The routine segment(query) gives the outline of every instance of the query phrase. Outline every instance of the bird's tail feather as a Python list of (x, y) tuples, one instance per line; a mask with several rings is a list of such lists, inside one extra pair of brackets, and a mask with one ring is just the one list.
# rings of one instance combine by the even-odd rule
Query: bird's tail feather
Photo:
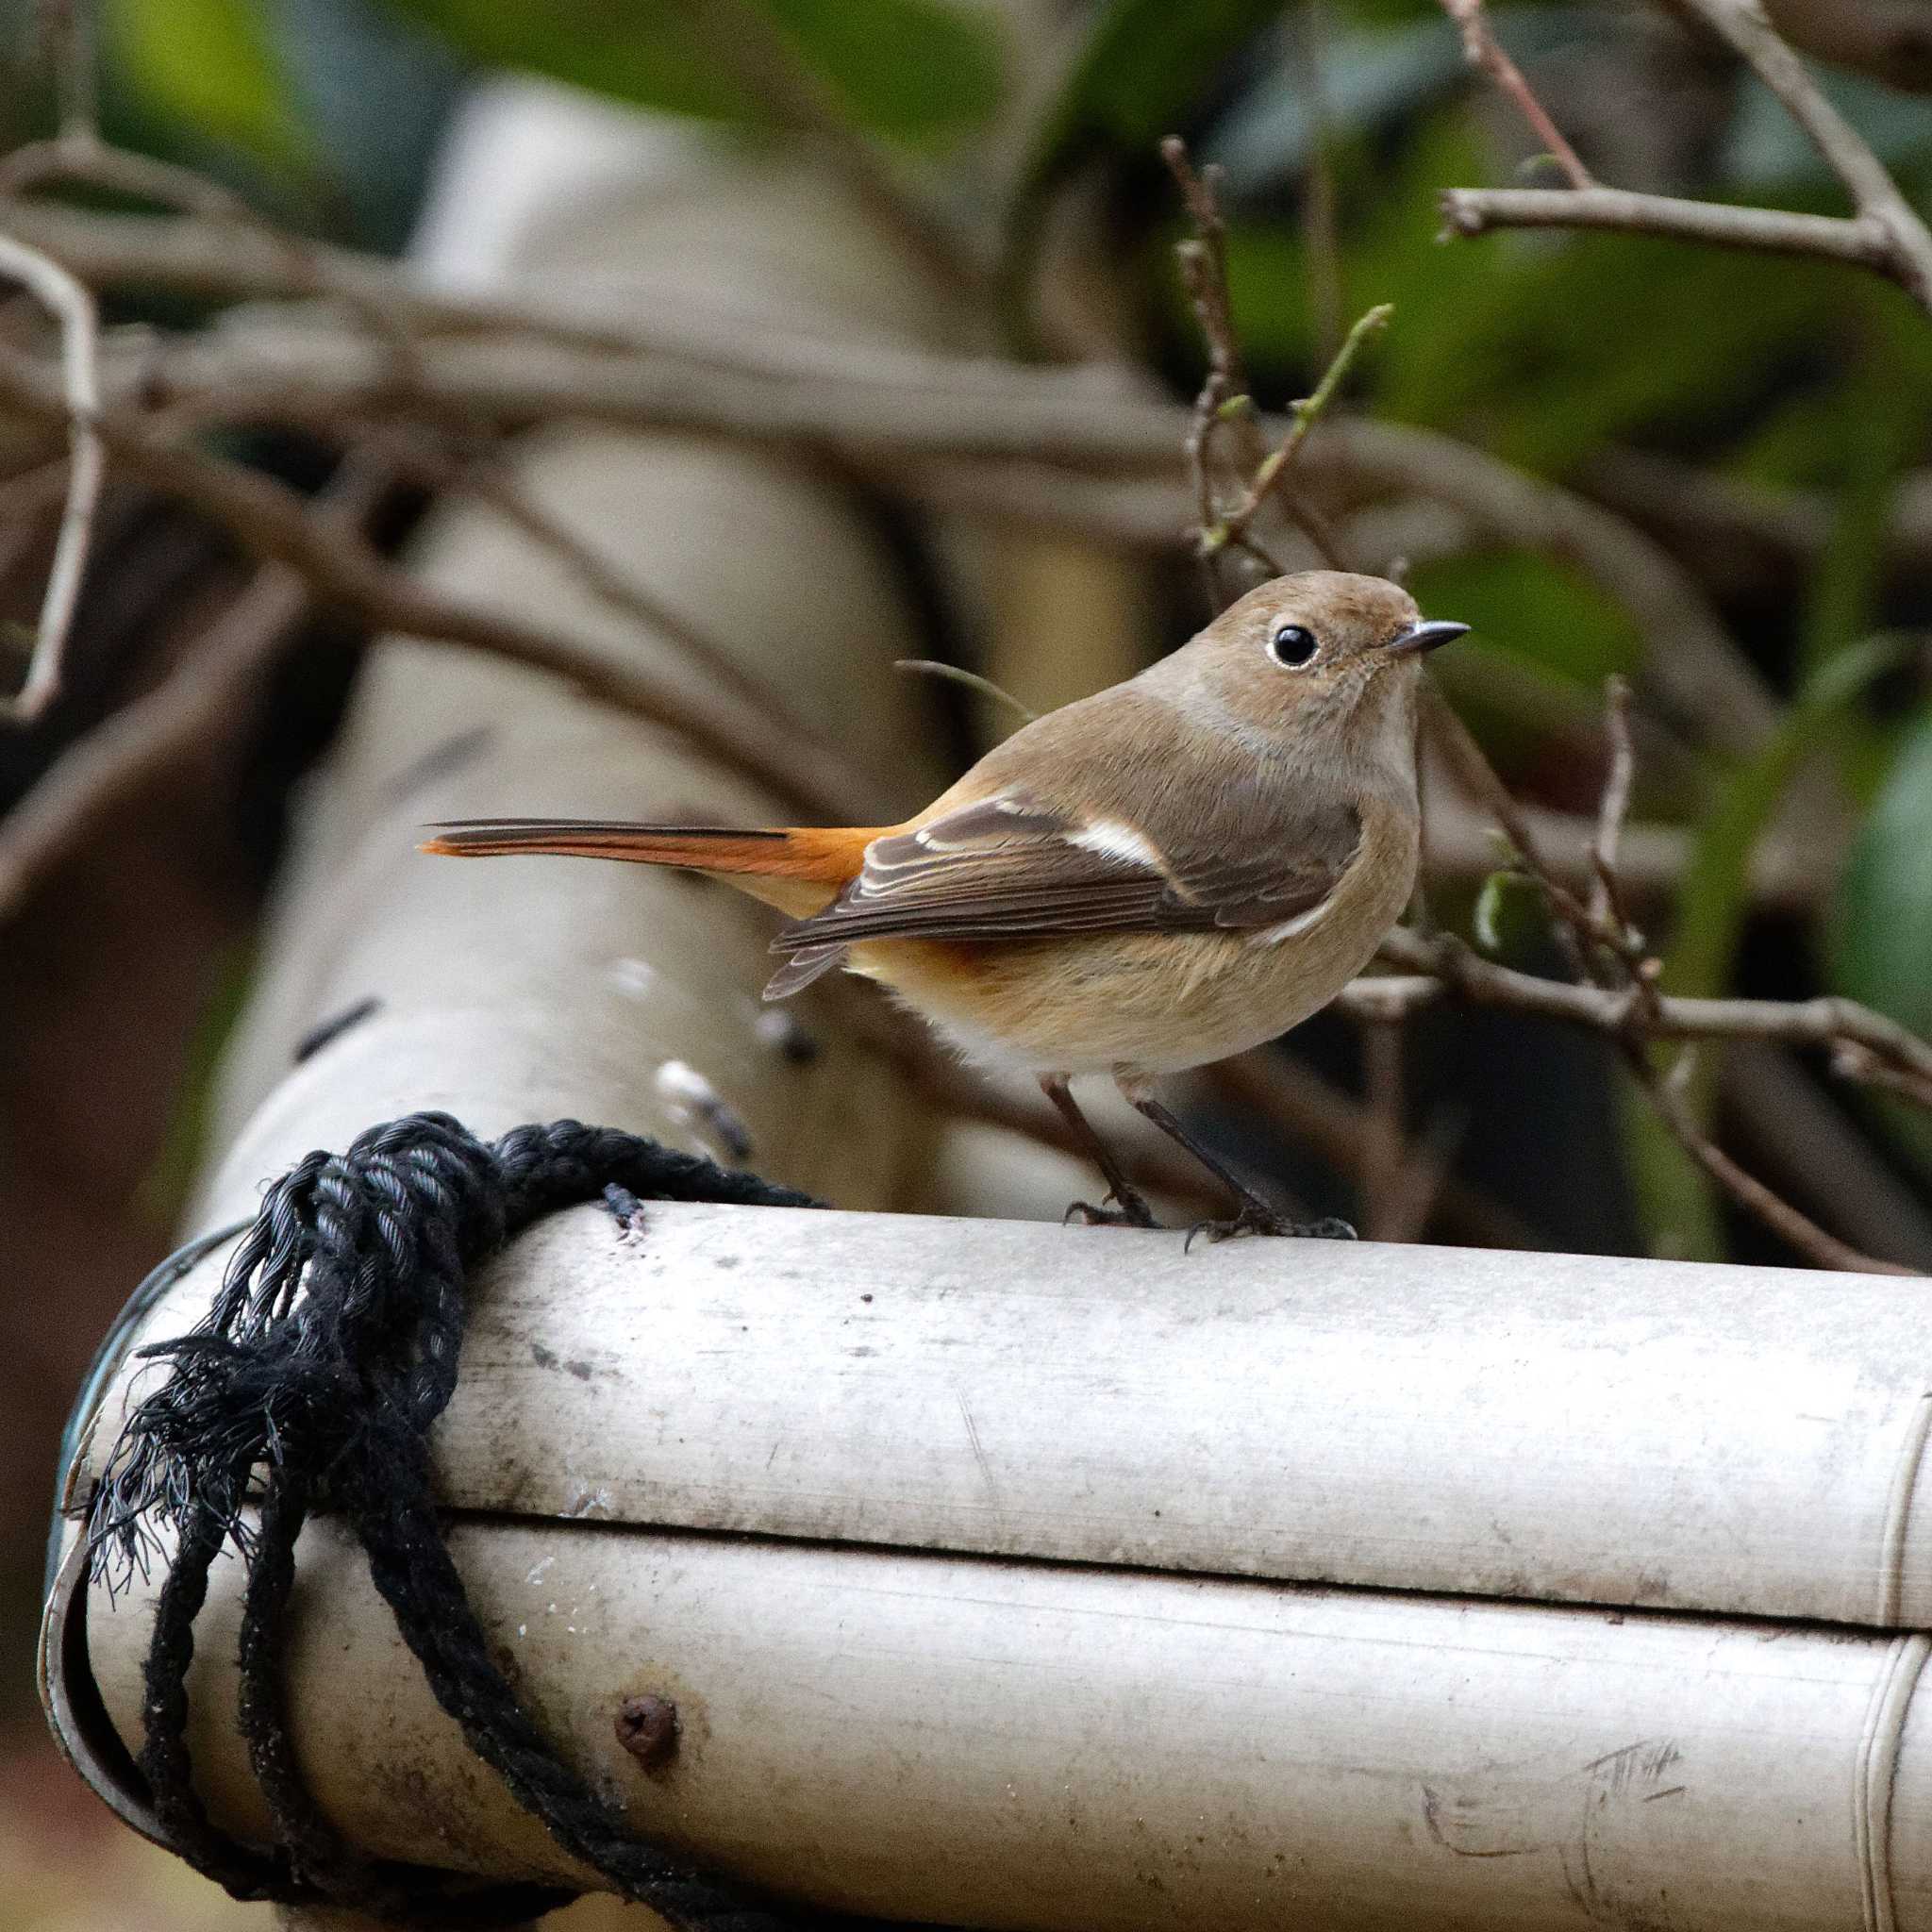
[(627, 822), (526, 818), (458, 821), (434, 825), (419, 849), (429, 854), (462, 857), (549, 855), (601, 858), (686, 868), (723, 877), (796, 917), (821, 908), (860, 868), (866, 844), (889, 827), (755, 828), (641, 824)]

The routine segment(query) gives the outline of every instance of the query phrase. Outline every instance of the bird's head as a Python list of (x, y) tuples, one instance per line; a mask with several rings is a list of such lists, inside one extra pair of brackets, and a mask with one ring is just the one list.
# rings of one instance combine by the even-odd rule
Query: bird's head
[(1470, 628), (1461, 623), (1424, 620), (1409, 592), (1388, 579), (1350, 573), (1313, 571), (1273, 578), (1241, 597), (1168, 661), (1175, 674), (1236, 724), (1271, 738), (1357, 741), (1366, 749), (1411, 716), (1423, 656)]

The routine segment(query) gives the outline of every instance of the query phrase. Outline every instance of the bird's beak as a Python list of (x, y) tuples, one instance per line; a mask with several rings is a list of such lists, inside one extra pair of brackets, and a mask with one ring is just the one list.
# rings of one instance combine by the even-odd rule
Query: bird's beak
[(1463, 635), (1471, 628), (1468, 625), (1452, 621), (1421, 621), (1412, 625), (1391, 641), (1388, 648), (1391, 652), (1405, 655), (1418, 655), (1431, 651)]

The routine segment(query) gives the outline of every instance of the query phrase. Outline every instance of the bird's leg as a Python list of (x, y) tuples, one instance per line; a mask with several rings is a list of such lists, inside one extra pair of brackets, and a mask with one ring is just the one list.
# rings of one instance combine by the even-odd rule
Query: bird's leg
[(1071, 1093), (1066, 1074), (1041, 1074), (1038, 1085), (1067, 1124), (1079, 1145), (1101, 1170), (1110, 1189), (1108, 1198), (1115, 1204), (1111, 1208), (1076, 1200), (1067, 1210), (1067, 1219), (1078, 1216), (1088, 1223), (1155, 1228), (1160, 1225), (1144, 1197), (1132, 1184), (1118, 1158), (1087, 1119)]
[(1187, 1129), (1177, 1116), (1155, 1095), (1150, 1083), (1133, 1075), (1116, 1074), (1117, 1084), (1129, 1104), (1165, 1133), (1234, 1193), (1240, 1206), (1234, 1217), (1198, 1222), (1189, 1231), (1188, 1241), (1204, 1233), (1211, 1242), (1248, 1233), (1343, 1240), (1356, 1240), (1356, 1231), (1348, 1223), (1332, 1217), (1301, 1224), (1278, 1211), (1253, 1191), (1243, 1179)]

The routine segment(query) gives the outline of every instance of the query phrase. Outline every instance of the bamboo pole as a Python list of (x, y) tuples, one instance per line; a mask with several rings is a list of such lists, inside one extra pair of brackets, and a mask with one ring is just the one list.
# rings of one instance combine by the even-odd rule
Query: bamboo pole
[[(600, 1208), (552, 1217), (479, 1276), (458, 1391), (439, 1427), (440, 1493), (462, 1511), (1384, 1589), (1824, 1622), (1896, 1632), (1932, 1624), (1932, 1524), (1923, 1305), (1890, 1278), (1845, 1277), (1826, 1294), (1799, 1271), (1382, 1245), (1251, 1242), (1184, 1253), (1181, 1237), (975, 1221), (661, 1204), (621, 1239)], [(125, 1344), (181, 1332), (219, 1278), (217, 1253)], [(141, 1368), (130, 1353), (105, 1407), (102, 1446)]]
[[(527, 1706), (641, 1829), (792, 1897), (894, 1917), (1057, 1932), (1279, 1925), (1559, 1931), (1581, 1923), (1705, 1932), (1818, 1932), (1932, 1924), (1932, 1747), (1912, 1697), (1929, 1641), (1922, 1636), (1364, 1592), (558, 1524), (462, 1523), (452, 1546), (488, 1621), (515, 1657)], [(301, 1761), (339, 1825), (369, 1849), (503, 1876), (583, 1877), (474, 1760), (431, 1700), (354, 1551), (322, 1524), (308, 1540), (290, 1672)], [(263, 1824), (231, 1725), (237, 1564), (223, 1562), (197, 1648), (195, 1757), (218, 1814), (243, 1830)], [(89, 1636), (118, 1722), (135, 1729), (145, 1602), (94, 1600)], [(676, 1704), (679, 1743), (669, 1761), (644, 1770), (618, 1740), (624, 1700), (646, 1693)]]

